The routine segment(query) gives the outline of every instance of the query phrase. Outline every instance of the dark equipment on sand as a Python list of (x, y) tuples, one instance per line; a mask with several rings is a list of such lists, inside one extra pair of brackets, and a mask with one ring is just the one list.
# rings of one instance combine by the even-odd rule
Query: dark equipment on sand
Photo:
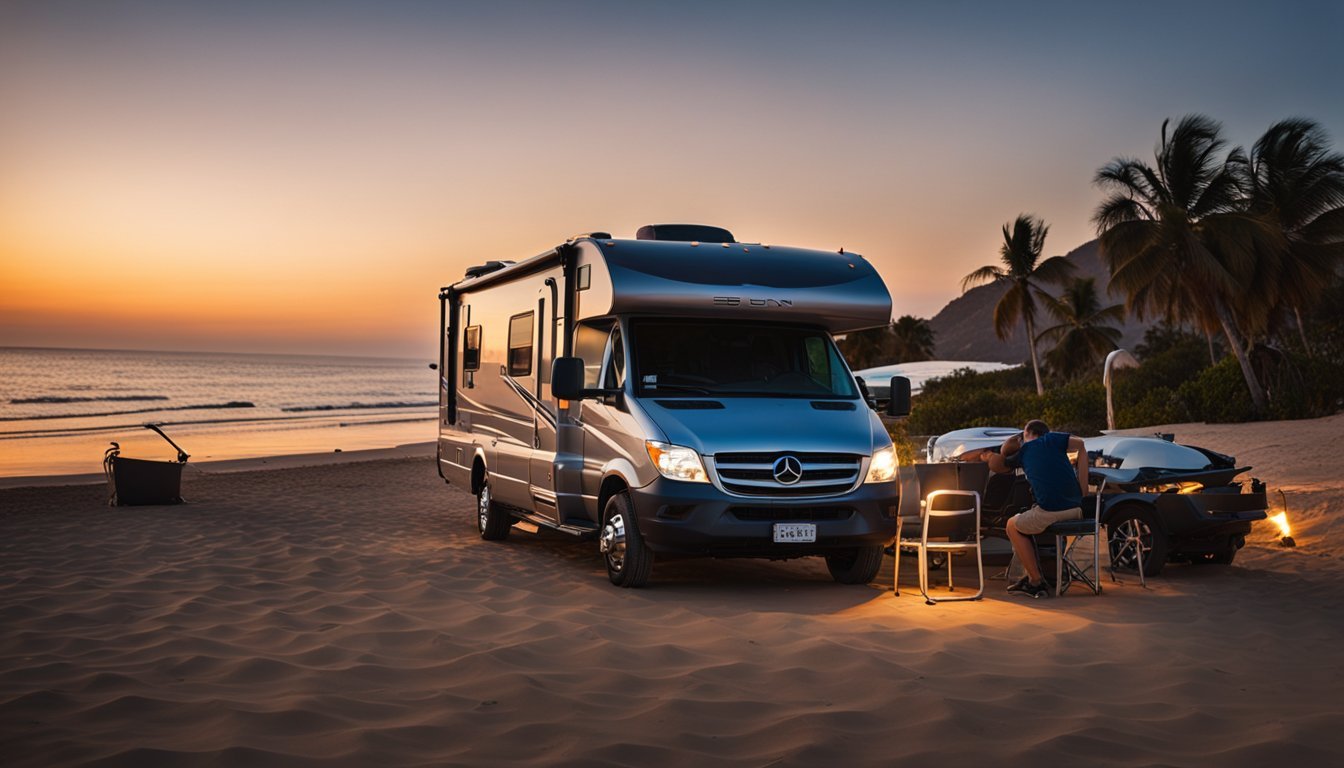
[(104, 467), (108, 482), (110, 506), (164, 505), (184, 503), (181, 493), (181, 481), (182, 471), (189, 456), (156, 425), (146, 423), (145, 428), (155, 432), (177, 450), (177, 461), (158, 461), (127, 458), (120, 455), (120, 445), (114, 441), (105, 453)]

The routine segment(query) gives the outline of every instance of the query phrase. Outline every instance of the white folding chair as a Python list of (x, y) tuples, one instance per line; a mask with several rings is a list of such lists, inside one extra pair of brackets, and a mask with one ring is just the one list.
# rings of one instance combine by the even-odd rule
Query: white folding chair
[[(985, 583), (980, 538), (980, 493), (967, 490), (938, 490), (927, 494), (921, 516), (921, 530), (919, 539), (903, 537), (904, 521), (898, 518), (895, 546), (894, 593), (899, 596), (899, 574), (902, 548), (916, 548), (918, 552), (920, 591), (928, 604), (947, 601), (978, 600), (983, 596)], [(948, 591), (953, 591), (953, 555), (958, 552), (974, 552), (978, 571), (979, 590), (973, 594), (936, 598), (929, 595), (928, 552), (946, 552), (947, 558)], [(937, 501), (946, 497), (961, 500), (965, 506), (949, 509), (939, 509)]]

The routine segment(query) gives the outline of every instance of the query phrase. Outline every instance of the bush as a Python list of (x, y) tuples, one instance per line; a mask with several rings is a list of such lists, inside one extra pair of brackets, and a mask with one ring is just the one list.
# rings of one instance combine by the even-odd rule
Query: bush
[[(1106, 428), (1104, 387), (1098, 377), (1048, 389), (1044, 395), (1036, 395), (1031, 369), (1021, 367), (1002, 371), (978, 373), (965, 369), (929, 382), (913, 400), (911, 417), (903, 423), (904, 434), (935, 435), (958, 429), (981, 426), (1019, 426), (1033, 418), (1042, 418), (1052, 429), (1090, 436)], [(1143, 361), (1138, 368), (1117, 373), (1114, 401), (1118, 429), (1186, 422), (1241, 422), (1253, 419), (1251, 400), (1238, 361), (1230, 355), (1211, 367), (1207, 363), (1207, 342), (1201, 337), (1192, 337), (1169, 344)], [(1315, 418), (1344, 410), (1344, 360), (1319, 354), (1309, 357), (1295, 351), (1277, 354), (1264, 375), (1271, 400), (1267, 419)]]
[(1215, 365), (1205, 369), (1196, 377), (1181, 385), (1176, 394), (1178, 400), (1184, 405), (1192, 420), (1219, 423), (1251, 421), (1255, 415), (1246, 382), (1236, 357), (1228, 356)]
[(1118, 392), (1115, 398), (1116, 426), (1121, 429), (1195, 421), (1190, 417), (1186, 407), (1173, 388), (1159, 386), (1144, 392), (1138, 402), (1128, 406), (1122, 405), (1123, 401)]
[(951, 375), (926, 382), (922, 392), (913, 399), (911, 416), (908, 420), (908, 429), (911, 434), (939, 434), (956, 429), (978, 426), (999, 426), (1016, 423), (1019, 404), (1023, 397), (1035, 397), (1033, 373), (1028, 369), (1016, 368), (1002, 371), (978, 373), (970, 369), (955, 370)]
[(1105, 392), (1103, 384), (1098, 380), (1088, 381), (1077, 381), (1059, 388), (1047, 390), (1044, 395), (1037, 397), (1033, 396), (1035, 408), (1036, 416), (1018, 411), (1019, 419), (1013, 424), (1023, 424), (1031, 418), (1042, 418), (1052, 430), (1068, 432), (1075, 434), (1096, 434), (1106, 428)]

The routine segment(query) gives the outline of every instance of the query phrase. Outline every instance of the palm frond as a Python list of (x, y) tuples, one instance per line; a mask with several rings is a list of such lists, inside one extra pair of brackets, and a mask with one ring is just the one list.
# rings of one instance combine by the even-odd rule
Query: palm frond
[(962, 292), (964, 293), (971, 288), (979, 284), (996, 280), (1001, 279), (1007, 276), (1002, 269), (992, 265), (986, 265), (976, 270), (964, 277), (961, 284)]

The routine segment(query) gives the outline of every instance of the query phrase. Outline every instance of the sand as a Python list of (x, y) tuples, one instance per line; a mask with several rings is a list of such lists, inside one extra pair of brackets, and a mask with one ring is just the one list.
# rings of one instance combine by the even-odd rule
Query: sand
[(632, 591), (610, 587), (592, 543), (545, 531), (490, 544), (475, 536), (470, 495), (438, 479), (430, 456), (242, 472), (190, 472), (184, 485), (188, 506), (108, 509), (98, 485), (0, 490), (0, 761), (9, 766), (711, 765), (923, 764), (1260, 766), (1272, 763), (1344, 763), (1343, 561), (1330, 530), (1344, 503), (1330, 444), (1344, 433), (1344, 416), (1310, 422), (1240, 426), (1181, 425), (1161, 428), (1240, 457), (1274, 488), (1287, 487), (1299, 548), (1284, 550), (1264, 523), (1232, 567), (1171, 565), (1145, 589), (1128, 576), (1095, 597), (1078, 589), (1050, 601), (1009, 598), (994, 581), (984, 601), (925, 606), (910, 567), (902, 570), (903, 595), (892, 596), (890, 559), (870, 586), (834, 585), (819, 561), (659, 561), (650, 588)]

